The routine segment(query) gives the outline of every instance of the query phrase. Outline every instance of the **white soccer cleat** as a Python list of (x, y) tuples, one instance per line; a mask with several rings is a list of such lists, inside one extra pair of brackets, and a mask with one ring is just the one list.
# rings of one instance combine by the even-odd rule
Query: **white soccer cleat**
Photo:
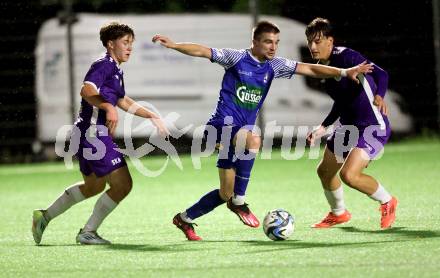
[(32, 232), (34, 240), (37, 245), (40, 244), (44, 230), (45, 230), (49, 222), (45, 217), (44, 214), (44, 210), (39, 209), (41, 210), (35, 210), (33, 211)]
[(107, 240), (104, 239), (97, 234), (97, 232), (93, 231), (83, 231), (81, 228), (80, 230), (76, 237), (76, 242), (81, 244), (90, 245), (107, 245), (111, 244), (111, 242)]

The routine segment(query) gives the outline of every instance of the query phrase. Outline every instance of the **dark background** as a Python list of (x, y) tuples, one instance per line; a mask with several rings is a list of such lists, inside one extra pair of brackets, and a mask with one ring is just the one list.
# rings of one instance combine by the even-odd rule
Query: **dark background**
[[(317, 16), (328, 18), (335, 25), (337, 42), (342, 45), (355, 49), (388, 71), (390, 78), (390, 88), (401, 94), (406, 104), (403, 108), (412, 115), (415, 123), (415, 129), (409, 136), (439, 133), (439, 125), (437, 118), (437, 101), (433, 33), (432, 2), (427, 0), (407, 1), (372, 0), (368, 1), (314, 1), (298, 0), (294, 1), (282, 0), (264, 1), (260, 0), (259, 9), (261, 13), (279, 15), (307, 23)], [(0, 60), (1, 64), (0, 73), (1, 84), (0, 91), (0, 162), (26, 162), (39, 159), (32, 153), (32, 146), (36, 133), (36, 112), (34, 87), (35, 65), (34, 52), (38, 30), (44, 21), (57, 16), (63, 8), (63, 1), (47, 0), (31, 1), (1, 1), (0, 6)], [(136, 13), (140, 14), (157, 13), (173, 13), (194, 12), (198, 13), (221, 12), (248, 13), (248, 1), (201, 1), (187, 0), (153, 1), (81, 0), (73, 1), (73, 11), (78, 12), (109, 13)]]

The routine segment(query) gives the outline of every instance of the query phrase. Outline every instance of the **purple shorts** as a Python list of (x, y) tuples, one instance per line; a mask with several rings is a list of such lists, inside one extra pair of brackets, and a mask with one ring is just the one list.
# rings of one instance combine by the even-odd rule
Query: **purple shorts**
[(366, 152), (371, 160), (377, 156), (384, 147), (388, 140), (391, 134), (391, 130), (387, 124), (385, 129), (383, 129), (378, 126), (373, 125), (368, 127), (358, 127), (351, 125), (342, 125), (336, 126), (332, 135), (327, 138), (327, 146), (336, 156), (346, 158), (351, 150), (354, 148), (361, 148)]
[[(122, 153), (121, 153), (114, 149), (118, 147), (113, 141), (110, 136), (105, 136), (101, 137), (88, 139), (92, 142), (83, 139), (80, 143), (78, 152), (76, 155), (79, 161), (80, 170), (85, 176), (89, 176), (92, 172), (98, 177), (102, 177), (109, 174), (113, 171), (117, 169), (127, 165)], [(87, 150), (88, 147), (91, 150)]]

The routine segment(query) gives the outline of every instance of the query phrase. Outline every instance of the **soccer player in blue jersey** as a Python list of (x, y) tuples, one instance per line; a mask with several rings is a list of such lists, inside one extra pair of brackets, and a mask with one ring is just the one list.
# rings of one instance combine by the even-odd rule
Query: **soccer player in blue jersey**
[[(173, 223), (184, 233), (188, 240), (202, 240), (194, 231), (193, 220), (211, 211), (218, 206), (226, 202), (229, 209), (236, 214), (243, 223), (251, 227), (259, 227), (259, 221), (252, 213), (244, 201), (245, 193), (250, 177), (253, 164), (261, 143), (260, 135), (253, 131), (258, 112), (264, 101), (274, 78), (291, 78), (294, 73), (320, 78), (338, 77), (345, 76), (357, 81), (356, 76), (362, 72), (367, 72), (371, 70), (371, 65), (363, 64), (346, 69), (302, 63), (275, 56), (278, 46), (280, 29), (274, 24), (267, 21), (262, 21), (254, 28), (251, 48), (239, 50), (210, 48), (202, 45), (191, 43), (176, 43), (164, 35), (155, 35), (152, 40), (168, 48), (176, 50), (187, 55), (206, 58), (222, 66), (225, 70), (217, 106), (207, 125), (206, 134), (209, 139), (210, 130), (215, 129), (219, 151), (219, 157), (217, 165), (219, 171), (220, 189), (216, 189), (206, 194), (196, 203), (185, 211), (174, 216)], [(244, 149), (238, 150), (234, 146), (240, 146), (237, 142), (241, 137), (244, 142)]]
[[(123, 156), (120, 152), (116, 151), (117, 146), (113, 141), (113, 135), (118, 122), (118, 116), (116, 106), (125, 111), (130, 110), (134, 114), (141, 117), (150, 119), (157, 128), (160, 135), (167, 136), (168, 131), (160, 117), (154, 113), (136, 103), (133, 99), (125, 95), (124, 78), (120, 64), (128, 61), (132, 51), (132, 46), (135, 34), (129, 25), (113, 22), (102, 27), (100, 31), (100, 40), (107, 51), (105, 55), (93, 63), (85, 77), (81, 92), (82, 100), (78, 119), (75, 123), (72, 134), (71, 144), (79, 143), (78, 157), (80, 170), (84, 180), (69, 187), (46, 209), (33, 211), (33, 219), (32, 232), (36, 244), (40, 244), (43, 233), (49, 222), (75, 204), (102, 192), (108, 183), (111, 187), (100, 196), (87, 223), (79, 232), (76, 238), (77, 242), (83, 244), (111, 244), (108, 240), (104, 239), (98, 235), (97, 230), (103, 221), (129, 193), (132, 187), (132, 179)], [(90, 156), (90, 150), (99, 156), (94, 158)], [(76, 137), (80, 142), (74, 142)]]
[[(334, 101), (333, 107), (320, 126), (308, 135), (308, 142), (313, 145), (315, 140), (326, 133), (326, 128), (331, 125), (338, 119), (340, 123), (335, 129), (332, 135), (328, 138), (323, 158), (318, 167), (317, 172), (322, 184), (326, 198), (331, 208), (331, 212), (321, 221), (313, 225), (314, 228), (326, 228), (349, 221), (351, 217), (345, 206), (341, 181), (353, 188), (365, 194), (374, 200), (380, 203), (381, 217), (381, 228), (385, 229), (391, 227), (395, 219), (395, 212), (398, 202), (375, 178), (363, 173), (369, 162), (377, 156), (389, 139), (391, 131), (387, 115), (387, 108), (384, 99), (388, 83), (388, 74), (378, 66), (374, 64), (373, 72), (359, 75), (361, 83), (357, 84), (346, 78), (330, 79), (325, 80), (326, 91)], [(311, 56), (321, 64), (337, 67), (349, 67), (366, 60), (360, 53), (348, 48), (334, 45), (334, 39), (333, 28), (327, 19), (315, 18), (307, 27), (305, 32)], [(348, 125), (355, 128), (348, 129)]]

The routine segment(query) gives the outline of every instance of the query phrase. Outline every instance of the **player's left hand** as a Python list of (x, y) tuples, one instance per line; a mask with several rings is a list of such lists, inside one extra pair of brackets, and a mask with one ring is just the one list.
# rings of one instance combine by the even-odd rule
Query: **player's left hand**
[(316, 127), (313, 131), (308, 134), (306, 139), (307, 143), (311, 146), (314, 146), (315, 144), (315, 140), (320, 138), (326, 133), (326, 129), (324, 126), (320, 125), (321, 126)]
[(158, 130), (159, 135), (163, 138), (169, 138), (167, 137), (171, 134), (170, 133), (168, 129), (164, 123), (161, 118), (151, 118), (151, 122), (155, 125)]
[(359, 84), (359, 80), (357, 78), (358, 74), (365, 73), (371, 73), (374, 68), (373, 64), (368, 64), (366, 60), (362, 63), (357, 65), (357, 66), (349, 68), (346, 71), (347, 77)]
[(379, 110), (383, 115), (387, 116), (388, 114), (388, 107), (386, 103), (380, 95), (375, 95), (374, 97), (373, 104), (378, 107)]
[(175, 45), (175, 43), (169, 38), (165, 36), (160, 34), (157, 34), (152, 37), (152, 42), (154, 43), (158, 42), (163, 46), (167, 47), (168, 48), (173, 48)]

